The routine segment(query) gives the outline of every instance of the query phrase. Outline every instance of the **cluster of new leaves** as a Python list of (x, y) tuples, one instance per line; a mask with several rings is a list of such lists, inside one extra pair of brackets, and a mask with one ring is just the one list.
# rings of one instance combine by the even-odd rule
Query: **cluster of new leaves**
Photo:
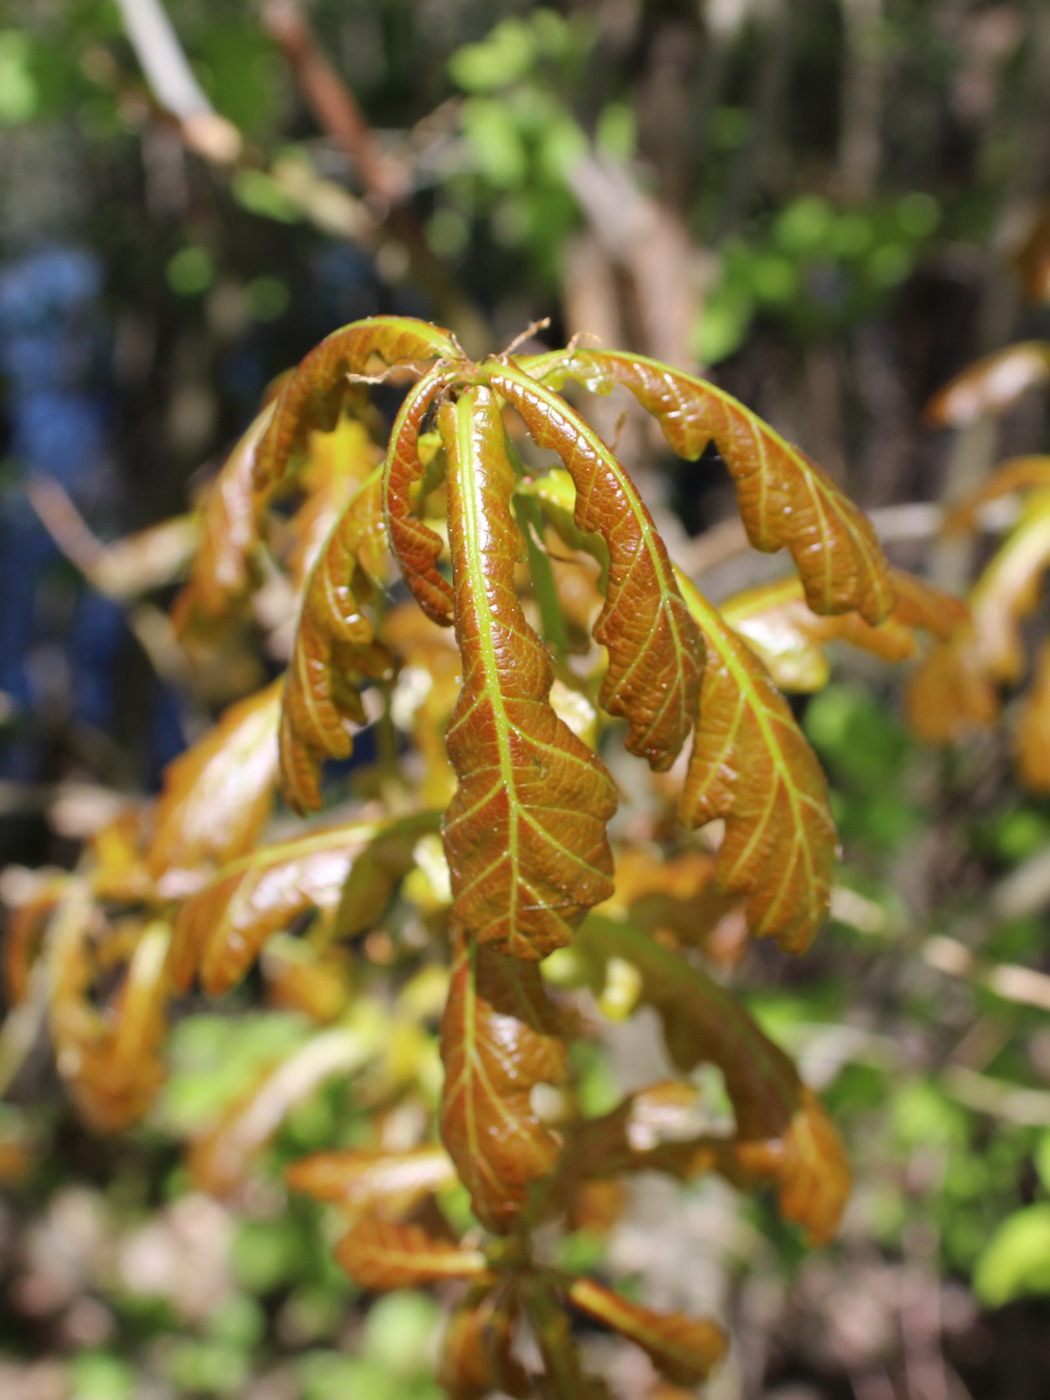
[[(993, 724), (1001, 713), (1003, 693), (1020, 687), (1029, 672), (1027, 625), (1041, 608), (1043, 579), (1050, 564), (1050, 456), (1017, 457), (1002, 463), (974, 492), (954, 506), (943, 523), (946, 536), (960, 536), (985, 528), (1004, 530), (1006, 534), (975, 582), (969, 597), (969, 616), (942, 644), (933, 649), (912, 678), (908, 693), (909, 718), (917, 734), (928, 742), (948, 744), (969, 730)], [(1009, 410), (1026, 392), (1050, 379), (1050, 344), (1034, 341), (1016, 344), (988, 356), (963, 371), (931, 400), (926, 413), (937, 426), (963, 427)], [(1050, 643), (1044, 638), (1037, 648), (1031, 681), (1017, 706), (1013, 732), (1018, 772), (1025, 784), (1036, 791), (1050, 792)]]
[[(287, 1183), (343, 1212), (339, 1263), (366, 1290), (461, 1280), (440, 1374), (450, 1396), (604, 1396), (604, 1383), (584, 1375), (568, 1322), (572, 1309), (638, 1344), (672, 1385), (695, 1385), (725, 1350), (717, 1323), (647, 1310), (592, 1279), (559, 1271), (537, 1249), (535, 1227), (557, 1221), (608, 1229), (615, 1215), (609, 1185), (638, 1171), (661, 1170), (682, 1181), (716, 1171), (741, 1188), (772, 1187), (782, 1213), (817, 1244), (835, 1234), (849, 1175), (836, 1132), (794, 1068), (715, 975), (738, 958), (748, 930), (803, 952), (826, 913), (836, 843), (823, 774), (780, 691), (823, 684), (825, 643), (843, 639), (894, 660), (914, 650), (916, 628), (949, 636), (960, 609), (919, 580), (889, 571), (867, 520), (811, 460), (716, 387), (647, 359), (592, 349), (468, 361), (448, 332), (418, 321), (376, 316), (333, 333), (284, 379), (220, 472), (198, 513), (196, 550), (172, 616), (187, 649), (230, 648), (254, 627), (285, 673), (226, 710), (215, 727), (169, 768), (161, 798), (96, 831), (75, 871), (30, 881), (11, 920), (6, 971), (17, 1015), (35, 1004), (49, 1016), (60, 1072), (91, 1123), (115, 1131), (144, 1113), (162, 1076), (166, 1008), (197, 981), (213, 997), (240, 986), (257, 959), (270, 1003), (304, 1010), (321, 1028), (191, 1144), (191, 1172), (207, 1190), (232, 1191), (292, 1105), (333, 1075), (359, 1076), (376, 1124), (373, 1145), (316, 1154), (291, 1166)], [(790, 550), (799, 576), (714, 606), (673, 565), (651, 515), (616, 456), (559, 390), (570, 379), (599, 394), (624, 386), (660, 424), (672, 449), (694, 459), (713, 443), (733, 475), (748, 537), (761, 551)], [(603, 1117), (586, 1116), (568, 1050), (573, 1038), (596, 1034), (594, 1004), (613, 1018), (654, 1007), (678, 1078), (630, 1095)], [(620, 796), (601, 755), (617, 735), (650, 769), (651, 838), (615, 850), (608, 829)], [(300, 816), (325, 806), (325, 761), (349, 759), (359, 731), (369, 730), (369, 756), (355, 768), (348, 795), (307, 826), (272, 815), (276, 793)], [(376, 379), (413, 378), (382, 454), (364, 391)], [(729, 1130), (706, 1114), (688, 1075), (703, 1063), (721, 1070), (735, 1118)], [(407, 1094), (421, 1107), (410, 1143), (384, 1125)], [(442, 1207), (457, 1180), (468, 1191), (472, 1223)], [(439, 1063), (427, 1060), (428, 1020), (438, 1021)]]

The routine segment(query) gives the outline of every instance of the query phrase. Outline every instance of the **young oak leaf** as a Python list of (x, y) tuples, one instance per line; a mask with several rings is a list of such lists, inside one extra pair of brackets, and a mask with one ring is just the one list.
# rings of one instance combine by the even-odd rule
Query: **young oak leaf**
[(788, 547), (801, 576), (810, 608), (823, 614), (855, 610), (875, 625), (893, 608), (893, 588), (886, 563), (869, 520), (809, 456), (789, 443), (742, 404), (712, 384), (652, 360), (627, 353), (590, 350), (535, 357), (528, 371), (556, 385), (571, 376), (596, 393), (609, 393), (616, 383), (628, 388), (646, 411), (656, 416), (672, 449), (682, 457), (696, 460), (712, 441), (736, 482), (739, 509), (751, 544), (765, 553)]
[(787, 951), (802, 952), (812, 941), (829, 907), (831, 873), (836, 853), (836, 834), (828, 803), (826, 781), (817, 759), (764, 666), (688, 580), (679, 577), (684, 598), (705, 637), (708, 653), (700, 700), (701, 714), (680, 801), (680, 813), (684, 824), (695, 828), (721, 817), (726, 825), (717, 865), (718, 880), (727, 891), (745, 895), (748, 924), (754, 934), (775, 936)]
[(448, 331), (418, 320), (388, 316), (374, 316), (348, 325), (328, 335), (302, 361), (284, 385), (274, 405), (273, 418), (256, 455), (254, 474), (256, 487), (262, 491), (280, 482), (294, 453), (301, 450), (310, 430), (329, 431), (334, 428), (345, 403), (358, 389), (350, 377), (367, 375), (375, 360), (390, 368), (444, 358), (461, 358), (461, 352)]
[(998, 692), (981, 667), (971, 623), (964, 623), (952, 639), (933, 648), (909, 678), (905, 690), (905, 711), (910, 728), (921, 741), (934, 745), (949, 745), (971, 730), (984, 728), (994, 723), (1002, 707)]
[(454, 919), (481, 942), (519, 957), (536, 960), (566, 943), (583, 912), (612, 893), (612, 857), (605, 828), (616, 807), (616, 790), (601, 762), (555, 713), (549, 698), (554, 675), (548, 654), (526, 621), (514, 585), (517, 531), (509, 508), (515, 475), (505, 453), (502, 423), (493, 393), (481, 387), (467, 390), (439, 410), (439, 425), (448, 461), (449, 530), (456, 604), (455, 631), (463, 661), (463, 683), (446, 737), (449, 756), (460, 782), (445, 817), (443, 836), (452, 878)]
[(172, 977), (176, 987), (184, 991), (197, 972), (208, 995), (220, 996), (239, 982), (269, 936), (287, 927), (297, 915), (311, 908), (335, 909), (350, 868), (378, 831), (374, 824), (356, 823), (316, 832), (300, 839), (264, 846), (221, 869), (210, 883), (183, 903), (176, 918), (172, 957)]
[(408, 1288), (451, 1279), (476, 1279), (486, 1274), (486, 1257), (478, 1250), (465, 1249), (452, 1240), (436, 1238), (417, 1225), (393, 1223), (376, 1217), (365, 1217), (355, 1223), (335, 1246), (335, 1257), (348, 1275), (363, 1288), (375, 1291)]
[(438, 1379), (452, 1400), (482, 1400), (494, 1392), (524, 1400), (533, 1392), (529, 1377), (513, 1354), (512, 1346), (520, 1309), (515, 1298), (505, 1289), (478, 1288), (473, 1290), (451, 1316), (443, 1337)]
[(727, 1339), (723, 1329), (708, 1319), (692, 1319), (678, 1312), (668, 1313), (656, 1312), (624, 1298), (590, 1279), (581, 1277), (574, 1280), (568, 1290), (568, 1298), (574, 1306), (618, 1332), (644, 1350), (662, 1373), (672, 1382), (685, 1386), (694, 1386), (705, 1379), (727, 1352)]
[(789, 1057), (766, 1036), (741, 1004), (702, 971), (623, 922), (592, 914), (577, 933), (574, 945), (603, 978), (607, 960), (617, 956), (634, 965), (643, 979), (643, 998), (660, 1014), (670, 1057), (684, 1072), (708, 1061), (721, 1069), (736, 1121), (736, 1135), (722, 1144), (700, 1143), (705, 1166), (724, 1164), (709, 1154), (713, 1144), (728, 1150), (742, 1169), (777, 1185), (780, 1213), (803, 1226), (810, 1244), (826, 1243), (834, 1235), (849, 1192), (850, 1174), (842, 1143), (817, 1099), (806, 1089)]
[(325, 758), (348, 758), (354, 748), (348, 724), (366, 720), (351, 673), (382, 674), (389, 667), (385, 651), (374, 643), (373, 627), (363, 610), (362, 601), (378, 571), (383, 531), (379, 474), (377, 470), (362, 484), (330, 532), (315, 561), (306, 584), (282, 698), (279, 738), (279, 767), (282, 795), (297, 812), (321, 807), (320, 768)]
[(925, 406), (925, 417), (936, 426), (964, 427), (982, 417), (999, 415), (1013, 406), (1028, 389), (1050, 379), (1050, 344), (1034, 340), (1014, 344), (985, 356), (966, 368), (933, 396)]
[(441, 1109), (441, 1135), (460, 1177), (469, 1190), (475, 1214), (487, 1227), (501, 1234), (511, 1228), (525, 1206), (529, 1186), (549, 1174), (558, 1156), (559, 1141), (535, 1114), (529, 1094), (538, 1083), (559, 1084), (567, 1074), (566, 1048), (555, 1011), (548, 999), (537, 965), (496, 953), (472, 940), (458, 939), (440, 1040), (445, 1079)]
[(278, 758), (276, 738), (280, 700), (279, 680), (226, 710), (211, 732), (165, 768), (162, 794), (157, 804), (154, 833), (144, 861), (163, 894), (175, 896), (194, 886), (217, 864), (249, 850), (271, 811)]
[(899, 569), (890, 573), (898, 597), (892, 613), (875, 628), (855, 612), (827, 616), (814, 613), (806, 604), (801, 582), (795, 575), (736, 594), (719, 605), (719, 612), (732, 629), (742, 636), (765, 664), (778, 688), (795, 692), (814, 692), (826, 685), (830, 668), (823, 648), (831, 642), (844, 641), (890, 662), (904, 661), (917, 651), (916, 630), (922, 630), (947, 641), (970, 613), (965, 603), (924, 580)]
[(609, 548), (609, 570), (605, 602), (594, 628), (594, 639), (608, 650), (609, 660), (599, 699), (605, 710), (629, 721), (628, 750), (645, 757), (654, 769), (663, 770), (671, 766), (693, 725), (703, 660), (702, 641), (679, 593), (665, 547), (646, 508), (622, 466), (598, 436), (564, 400), (509, 361), (492, 361), (483, 366), (487, 383), (514, 406), (538, 446), (556, 451), (576, 484), (575, 525), (586, 534), (600, 534)]
[(285, 1180), (291, 1189), (354, 1213), (371, 1210), (390, 1218), (400, 1218), (410, 1213), (422, 1200), (455, 1181), (455, 1169), (447, 1152), (439, 1144), (426, 1144), (401, 1152), (378, 1150), (354, 1150), (319, 1152), (291, 1163), (285, 1170)]

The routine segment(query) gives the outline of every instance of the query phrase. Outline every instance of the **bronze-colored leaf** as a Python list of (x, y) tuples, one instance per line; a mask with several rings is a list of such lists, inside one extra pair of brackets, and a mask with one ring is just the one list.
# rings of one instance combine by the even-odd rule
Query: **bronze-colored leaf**
[(310, 430), (330, 431), (336, 424), (346, 402), (358, 391), (351, 377), (368, 375), (375, 367), (410, 366), (444, 357), (459, 358), (461, 354), (452, 336), (441, 328), (410, 318), (375, 316), (348, 325), (328, 335), (302, 361), (284, 385), (276, 401), (271, 424), (259, 447), (255, 467), (256, 488), (265, 489), (280, 481), (293, 454), (301, 449)]
[(443, 1340), (438, 1379), (452, 1400), (480, 1400), (496, 1391), (523, 1400), (532, 1393), (529, 1377), (512, 1353), (512, 1345), (519, 1312), (516, 1302), (505, 1290), (484, 1289), (472, 1292), (450, 1317)]
[(1009, 459), (999, 464), (978, 488), (953, 505), (946, 515), (942, 527), (942, 533), (947, 536), (959, 535), (975, 528), (982, 508), (994, 500), (1036, 487), (1050, 488), (1050, 455), (1036, 455)]
[(369, 823), (355, 823), (312, 833), (307, 837), (262, 847), (219, 871), (210, 883), (182, 904), (176, 920), (171, 972), (176, 986), (184, 990), (198, 971), (205, 990), (212, 996), (222, 995), (241, 979), (270, 935), (287, 927), (297, 915), (310, 908), (334, 909), (352, 864), (376, 834), (377, 828)]
[(509, 507), (515, 477), (504, 450), (503, 427), (493, 394), (477, 387), (439, 409), (439, 424), (448, 462), (449, 526), (456, 603), (455, 630), (463, 660), (463, 684), (447, 735), (448, 753), (460, 783), (446, 815), (443, 834), (452, 878), (454, 919), (480, 941), (519, 957), (539, 958), (565, 943), (585, 910), (611, 893), (612, 859), (605, 828), (616, 807), (615, 787), (599, 760), (556, 714), (548, 699), (554, 676), (548, 654), (525, 620), (514, 585), (517, 531)]
[(353, 993), (347, 958), (343, 950), (331, 949), (321, 952), (305, 939), (278, 934), (268, 940), (261, 959), (261, 968), (268, 1006), (300, 1012), (319, 1024), (330, 1024), (344, 1013)]
[(354, 1224), (335, 1246), (336, 1259), (351, 1278), (362, 1287), (371, 1290), (385, 1290), (414, 1287), (444, 1280), (478, 1278), (486, 1273), (486, 1259), (480, 1251), (465, 1249), (453, 1241), (434, 1237), (417, 1225), (397, 1224), (375, 1217), (365, 1217)]
[(953, 743), (972, 730), (986, 727), (994, 723), (1000, 712), (1000, 701), (996, 688), (981, 669), (971, 626), (964, 623), (955, 638), (932, 649), (908, 680), (905, 692), (905, 710), (910, 728), (920, 740), (928, 744), (945, 745)]
[(1050, 792), (1050, 642), (1044, 642), (1040, 651), (1033, 680), (1024, 698), (1017, 731), (1017, 755), (1019, 776), (1026, 786), (1037, 792)]
[(816, 614), (806, 605), (800, 580), (793, 576), (734, 595), (719, 605), (719, 612), (732, 629), (742, 635), (762, 660), (779, 688), (797, 692), (815, 692), (827, 683), (830, 668), (823, 649), (829, 642), (842, 641), (863, 649), (886, 661), (895, 662), (910, 658), (917, 649), (916, 629), (947, 640), (969, 615), (966, 603), (918, 577), (898, 569), (890, 572), (898, 598), (892, 612), (880, 625), (873, 627), (856, 612), (827, 616)]
[(401, 1152), (393, 1152), (380, 1149), (319, 1152), (291, 1163), (285, 1170), (285, 1178), (291, 1189), (355, 1213), (367, 1210), (376, 1211), (388, 1218), (402, 1218), (426, 1197), (455, 1181), (455, 1170), (446, 1150), (437, 1144), (427, 1144)]
[(1041, 490), (1029, 496), (1018, 521), (982, 573), (969, 597), (977, 662), (984, 675), (998, 683), (1013, 684), (1022, 677), (1025, 667), (1025, 647), (1020, 625), (1037, 604), (1044, 575), (1050, 563), (1050, 490)]
[[(294, 541), (288, 557), (288, 567), (296, 590), (302, 588), (322, 547), (352, 498), (381, 463), (383, 455), (362, 419), (343, 415), (330, 433), (309, 433), (306, 459), (297, 479), (305, 498), (290, 523)], [(359, 562), (370, 577), (386, 552), (385, 532), (380, 518), (377, 523), (373, 550), (359, 552)]]
[(708, 1319), (695, 1320), (679, 1313), (659, 1313), (626, 1299), (587, 1278), (576, 1278), (570, 1287), (568, 1297), (575, 1306), (623, 1335), (646, 1351), (660, 1371), (671, 1380), (682, 1385), (695, 1385), (706, 1378), (712, 1369), (724, 1356), (727, 1349), (727, 1338), (722, 1328)]
[(556, 353), (535, 358), (529, 371), (556, 385), (571, 376), (596, 393), (609, 393), (616, 383), (627, 387), (646, 410), (658, 418), (671, 448), (686, 459), (697, 459), (712, 441), (736, 482), (739, 509), (752, 546), (767, 553), (787, 546), (802, 578), (810, 608), (822, 614), (855, 610), (874, 625), (890, 614), (894, 594), (886, 562), (869, 521), (821, 468), (743, 405), (716, 386), (652, 360), (626, 353), (576, 349), (569, 355)]
[(192, 887), (217, 864), (249, 850), (271, 811), (277, 766), (276, 734), (280, 699), (280, 682), (276, 682), (225, 711), (218, 723), (204, 738), (168, 765), (165, 771), (163, 791), (156, 808), (155, 829), (146, 857), (146, 866), (166, 894), (176, 895)]
[(595, 639), (609, 651), (609, 661), (599, 701), (608, 712), (628, 720), (627, 747), (659, 770), (669, 768), (692, 727), (702, 667), (702, 643), (678, 590), (663, 541), (627, 473), (600, 438), (564, 400), (511, 363), (493, 360), (485, 365), (486, 381), (517, 410), (537, 445), (557, 452), (576, 484), (575, 524), (583, 532), (600, 534), (608, 546), (610, 563), (605, 603), (594, 629)]
[[(603, 973), (607, 959), (618, 956), (636, 967), (643, 980), (643, 996), (660, 1014), (670, 1055), (678, 1067), (686, 1072), (707, 1061), (721, 1068), (736, 1120), (736, 1136), (723, 1144), (741, 1169), (777, 1184), (780, 1213), (803, 1226), (809, 1243), (822, 1244), (834, 1236), (849, 1191), (850, 1174), (842, 1143), (818, 1101), (802, 1083), (793, 1062), (763, 1032), (739, 1001), (702, 971), (623, 922), (592, 914), (576, 934), (575, 947)], [(701, 1143), (705, 1166), (724, 1166), (717, 1156), (712, 1160), (710, 1143)], [(688, 1163), (674, 1162), (676, 1174), (691, 1174)]]
[(375, 471), (359, 489), (322, 546), (306, 584), (282, 698), (279, 743), (281, 791), (288, 803), (298, 812), (321, 807), (320, 766), (326, 757), (346, 759), (353, 750), (349, 724), (364, 723), (365, 717), (352, 674), (382, 675), (389, 669), (386, 653), (374, 643), (372, 626), (361, 605), (371, 586), (361, 564), (374, 568), (375, 537), (383, 534), (379, 474)]
[(1017, 343), (983, 357), (966, 368), (933, 396), (925, 406), (925, 416), (933, 425), (960, 427), (987, 416), (997, 416), (1012, 407), (1028, 389), (1050, 379), (1050, 344), (1034, 340)]
[(775, 936), (788, 951), (803, 952), (814, 937), (827, 911), (837, 843), (824, 776), (816, 757), (761, 662), (690, 582), (680, 579), (683, 595), (705, 637), (708, 654), (700, 701), (701, 715), (679, 807), (685, 825), (696, 827), (721, 817), (727, 824), (717, 863), (718, 878), (726, 890), (747, 896), (746, 913), (752, 933)]
[(456, 951), (449, 994), (441, 1028), (441, 1052), (446, 1074), (441, 1111), (442, 1138), (470, 1195), (476, 1217), (496, 1232), (508, 1231), (524, 1208), (529, 1186), (550, 1173), (558, 1154), (558, 1138), (535, 1114), (529, 1095), (538, 1083), (562, 1083), (567, 1071), (565, 1045), (555, 1011), (548, 1000), (537, 965), (499, 954), (462, 939)]

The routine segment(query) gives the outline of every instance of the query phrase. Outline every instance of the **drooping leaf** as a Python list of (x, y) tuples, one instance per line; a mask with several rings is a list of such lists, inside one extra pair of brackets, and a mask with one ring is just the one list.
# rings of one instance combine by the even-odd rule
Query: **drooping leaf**
[(1019, 777), (1027, 787), (1038, 792), (1050, 792), (1050, 643), (1045, 641), (1040, 651), (1033, 680), (1025, 696), (1017, 730), (1017, 752)]
[(439, 424), (448, 462), (449, 526), (456, 604), (455, 628), (463, 663), (463, 684), (447, 735), (448, 754), (460, 781), (444, 823), (444, 840), (452, 879), (455, 920), (483, 943), (523, 958), (539, 958), (565, 943), (585, 910), (611, 893), (612, 859), (605, 828), (616, 807), (615, 787), (600, 761), (557, 715), (548, 700), (554, 675), (549, 657), (524, 617), (514, 586), (517, 530), (508, 506), (515, 479), (504, 449), (503, 427), (493, 394), (476, 387), (439, 409)]
[(438, 1144), (427, 1144), (401, 1152), (374, 1150), (355, 1150), (320, 1152), (294, 1162), (285, 1170), (285, 1178), (291, 1189), (355, 1213), (367, 1210), (377, 1211), (388, 1218), (400, 1218), (407, 1214), (423, 1199), (455, 1180), (455, 1170), (447, 1152)]
[(509, 1229), (524, 1208), (529, 1186), (550, 1172), (558, 1153), (558, 1138), (536, 1115), (529, 1095), (538, 1083), (560, 1084), (567, 1073), (565, 1045), (554, 1009), (548, 999), (537, 965), (499, 954), (462, 939), (456, 951), (449, 994), (441, 1028), (441, 1052), (446, 1074), (441, 1111), (441, 1136), (470, 1195), (476, 1216), (497, 1233)]
[(588, 1278), (577, 1278), (571, 1285), (568, 1295), (573, 1305), (619, 1332), (647, 1352), (660, 1371), (672, 1381), (682, 1385), (695, 1385), (706, 1378), (712, 1369), (724, 1356), (727, 1349), (727, 1338), (721, 1327), (707, 1319), (692, 1319), (680, 1313), (659, 1313), (623, 1298)]
[(442, 382), (440, 372), (435, 370), (421, 379), (407, 394), (391, 433), (383, 475), (384, 511), (392, 550), (406, 582), (423, 611), (432, 621), (444, 626), (451, 625), (454, 611), (453, 588), (438, 567), (444, 547), (441, 536), (422, 521), (418, 498), (422, 490), (425, 474), (425, 464), (420, 451), (420, 434), (424, 419), (430, 411)]
[(349, 377), (367, 375), (376, 367), (409, 366), (444, 357), (458, 358), (462, 355), (448, 331), (415, 319), (376, 315), (348, 325), (328, 335), (302, 361), (284, 385), (274, 407), (273, 418), (256, 454), (255, 479), (257, 489), (266, 489), (280, 482), (293, 455), (301, 449), (310, 430), (330, 431), (334, 427), (345, 404), (358, 388)]
[(687, 826), (698, 827), (719, 817), (725, 820), (725, 833), (718, 857), (717, 875), (724, 889), (747, 896), (746, 913), (752, 933), (775, 936), (788, 951), (803, 952), (814, 937), (827, 910), (836, 843), (824, 776), (818, 761), (761, 662), (687, 579), (681, 578), (682, 593), (705, 638), (709, 654), (700, 697), (701, 715), (680, 802), (680, 815)]
[(217, 725), (204, 738), (166, 767), (163, 791), (156, 808), (155, 830), (146, 857), (147, 867), (165, 894), (176, 895), (198, 883), (216, 864), (249, 850), (270, 813), (277, 767), (277, 727), (281, 684), (277, 682), (225, 711)]
[(933, 425), (959, 427), (986, 416), (997, 416), (1011, 408), (1029, 388), (1046, 382), (1050, 375), (1050, 344), (1033, 340), (1018, 343), (987, 355), (966, 368), (933, 396), (925, 407), (925, 416)]
[(415, 1287), (443, 1280), (478, 1278), (486, 1273), (486, 1259), (480, 1251), (463, 1248), (454, 1241), (430, 1236), (421, 1226), (394, 1223), (375, 1217), (365, 1217), (354, 1224), (336, 1245), (335, 1256), (350, 1277), (362, 1287), (371, 1290), (384, 1290)]
[(951, 744), (970, 731), (994, 724), (1000, 710), (1000, 700), (996, 689), (981, 667), (971, 624), (965, 623), (954, 638), (933, 648), (908, 680), (905, 692), (905, 710), (910, 727), (917, 737), (925, 743), (943, 745)]
[(371, 590), (366, 571), (376, 568), (377, 538), (383, 536), (379, 476), (377, 471), (360, 487), (323, 545), (307, 580), (282, 697), (279, 742), (281, 790), (289, 805), (300, 812), (321, 807), (320, 767), (325, 758), (348, 758), (353, 749), (349, 723), (364, 723), (365, 717), (352, 674), (383, 675), (389, 667), (386, 653), (374, 641), (373, 627), (362, 608), (363, 597)]
[(258, 414), (230, 454), (208, 492), (201, 513), (200, 542), (191, 567), (189, 579), (174, 603), (172, 618), (177, 631), (183, 633), (195, 617), (214, 623), (245, 596), (250, 586), (250, 558), (259, 537), (259, 521), (263, 502), (253, 483), (253, 469), (260, 442), (273, 420), (272, 403)]
[[(780, 1213), (803, 1226), (810, 1244), (824, 1243), (834, 1235), (849, 1191), (850, 1175), (842, 1143), (815, 1096), (806, 1089), (789, 1057), (765, 1035), (739, 1001), (697, 968), (623, 922), (592, 914), (576, 935), (575, 946), (602, 971), (609, 957), (621, 957), (637, 968), (643, 980), (643, 997), (660, 1014), (671, 1059), (685, 1072), (707, 1061), (721, 1068), (736, 1120), (736, 1135), (725, 1143), (741, 1170), (777, 1185)], [(709, 1165), (722, 1165), (708, 1156)], [(700, 1144), (708, 1155), (711, 1145)]]
[(513, 1354), (512, 1345), (519, 1309), (514, 1298), (507, 1291), (486, 1289), (471, 1293), (450, 1317), (443, 1339), (438, 1379), (452, 1400), (482, 1400), (496, 1391), (523, 1400), (532, 1393), (529, 1378)]
[(878, 627), (871, 626), (856, 612), (827, 616), (816, 614), (806, 605), (800, 580), (793, 576), (734, 595), (719, 605), (719, 612), (732, 629), (744, 637), (764, 663), (779, 688), (797, 692), (816, 692), (827, 683), (830, 668), (823, 648), (829, 643), (842, 640), (893, 663), (911, 657), (917, 649), (916, 630), (922, 630), (946, 641), (969, 614), (965, 603), (922, 579), (898, 569), (890, 571), (897, 597), (893, 611)]
[(746, 407), (714, 385), (644, 357), (626, 353), (576, 349), (569, 355), (558, 353), (534, 358), (528, 372), (556, 385), (571, 376), (596, 393), (609, 393), (615, 384), (623, 385), (659, 420), (670, 445), (680, 456), (696, 460), (713, 441), (736, 483), (739, 509), (752, 546), (767, 553), (787, 546), (801, 575), (810, 607), (821, 614), (856, 610), (873, 625), (887, 616), (893, 606), (893, 588), (885, 560), (868, 519), (810, 457), (786, 441)]
[(351, 866), (378, 831), (371, 823), (355, 823), (315, 832), (301, 839), (264, 846), (221, 869), (212, 881), (182, 904), (176, 920), (171, 972), (176, 986), (184, 990), (197, 972), (208, 995), (221, 996), (242, 978), (270, 934), (286, 928), (297, 915), (310, 908), (334, 909)]
[(487, 382), (517, 410), (537, 445), (557, 452), (576, 484), (575, 524), (583, 532), (600, 534), (608, 546), (610, 563), (605, 603), (594, 629), (595, 639), (609, 651), (609, 662), (599, 698), (605, 710), (629, 721), (628, 748), (659, 770), (669, 767), (682, 746), (693, 723), (702, 666), (702, 642), (678, 591), (664, 544), (628, 475), (597, 434), (557, 395), (512, 364), (493, 360), (484, 366)]
[(291, 1055), (283, 1055), (265, 1071), (249, 1093), (230, 1106), (191, 1143), (188, 1164), (191, 1176), (198, 1188), (217, 1195), (226, 1195), (241, 1185), (256, 1154), (271, 1140), (292, 1108), (310, 1097), (324, 1082), (337, 1075), (349, 1076), (360, 1071), (381, 1053), (389, 1034), (389, 1019), (373, 1004), (363, 1002), (355, 1006), (344, 1023), (316, 1034)]

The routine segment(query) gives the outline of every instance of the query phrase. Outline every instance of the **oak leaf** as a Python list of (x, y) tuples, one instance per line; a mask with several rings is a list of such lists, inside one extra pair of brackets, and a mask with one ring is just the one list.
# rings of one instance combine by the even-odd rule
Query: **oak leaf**
[(455, 1180), (455, 1170), (446, 1150), (437, 1144), (426, 1144), (399, 1153), (380, 1149), (319, 1152), (291, 1163), (285, 1170), (285, 1179), (291, 1189), (355, 1213), (367, 1210), (377, 1211), (388, 1218), (403, 1217), (425, 1198)]
[(512, 1344), (519, 1311), (516, 1300), (504, 1289), (485, 1289), (479, 1298), (472, 1293), (451, 1315), (443, 1339), (438, 1379), (452, 1400), (483, 1400), (495, 1391), (523, 1400), (532, 1393), (529, 1377), (512, 1353)]
[(1030, 387), (1046, 382), (1050, 376), (1050, 344), (1033, 340), (1017, 343), (992, 353), (971, 364), (934, 395), (925, 406), (925, 417), (936, 426), (961, 427), (987, 416), (997, 416), (1012, 407)]
[(724, 1356), (727, 1349), (726, 1334), (715, 1322), (705, 1319), (694, 1320), (680, 1313), (663, 1313), (654, 1311), (624, 1298), (587, 1278), (577, 1278), (569, 1287), (568, 1296), (573, 1305), (615, 1330), (643, 1349), (667, 1378), (681, 1385), (695, 1385), (706, 1378), (712, 1369)]
[(444, 1280), (476, 1278), (486, 1273), (486, 1258), (480, 1251), (463, 1248), (454, 1241), (431, 1236), (419, 1225), (393, 1223), (376, 1217), (365, 1217), (354, 1224), (335, 1246), (336, 1259), (351, 1278), (362, 1287), (371, 1290), (409, 1288)]

